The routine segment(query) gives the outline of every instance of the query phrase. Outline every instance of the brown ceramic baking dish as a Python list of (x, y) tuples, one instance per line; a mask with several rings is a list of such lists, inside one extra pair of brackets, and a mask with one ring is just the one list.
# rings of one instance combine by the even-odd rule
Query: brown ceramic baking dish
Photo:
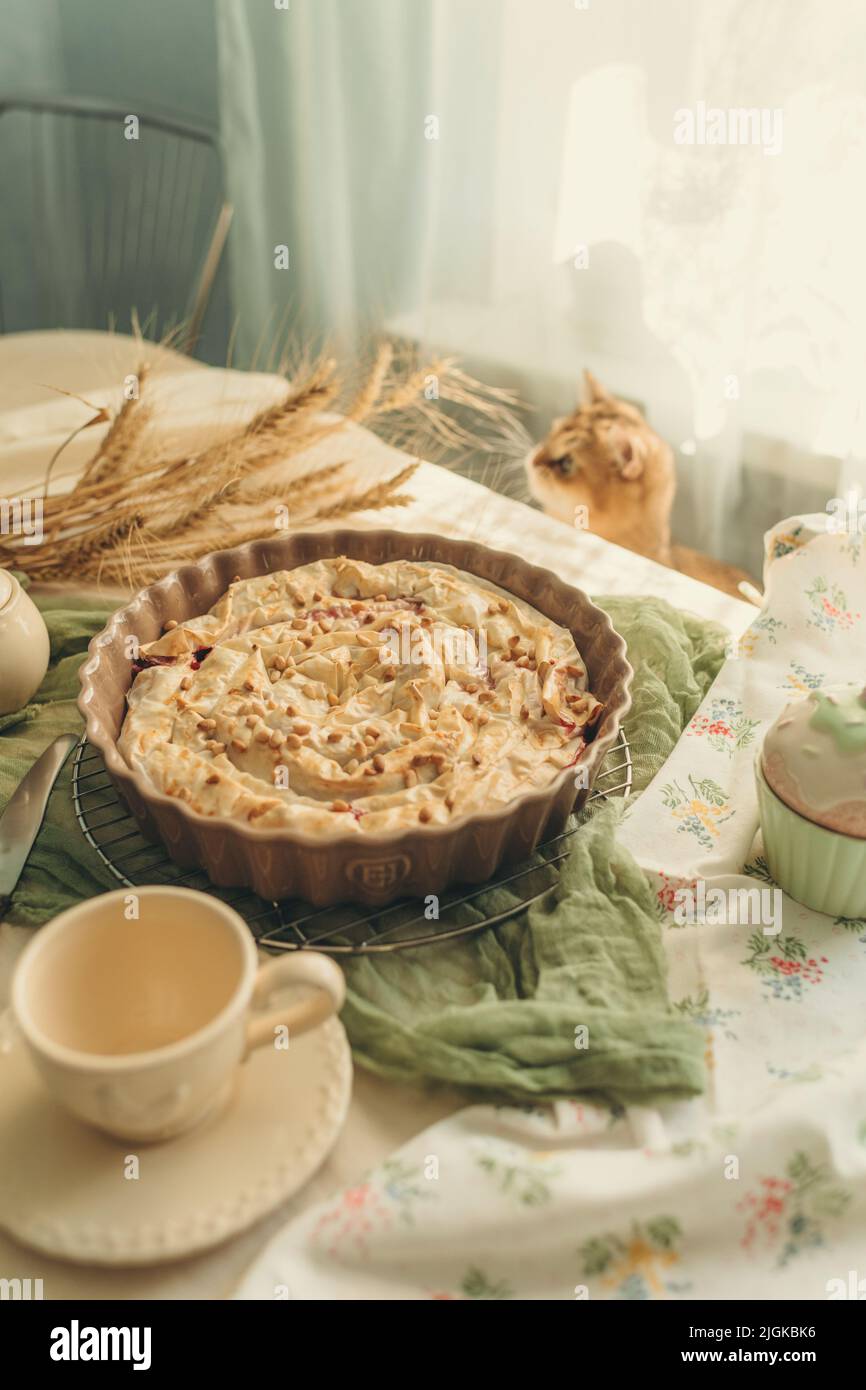
[[(111, 780), (148, 837), (161, 840), (174, 860), (186, 868), (201, 867), (217, 886), (248, 886), (268, 900), (299, 896), (319, 907), (350, 900), (377, 907), (402, 896), (437, 894), (456, 882), (483, 883), (504, 863), (523, 861), (542, 840), (561, 831), (571, 811), (581, 806), (630, 706), (631, 671), (624, 642), (607, 617), (582, 591), (513, 555), (471, 541), (386, 530), (339, 530), (296, 534), (253, 542), (182, 567), (146, 589), (112, 616), (105, 629), (92, 640), (82, 669), (79, 703), (90, 742), (101, 752)], [(581, 759), (587, 785), (576, 791), (574, 769), (565, 769), (547, 786), (524, 794), (494, 810), (457, 817), (446, 826), (423, 826), (375, 835), (341, 834), (325, 839), (285, 829), (268, 830), (206, 817), (158, 791), (129, 766), (116, 748), (132, 674), (126, 639), (133, 634), (143, 645), (159, 637), (167, 620), (181, 621), (208, 611), (236, 577), (249, 578), (341, 555), (377, 564), (399, 559), (441, 562), (487, 581), (528, 602), (542, 614), (570, 630), (586, 664), (589, 688), (606, 707), (595, 737)]]

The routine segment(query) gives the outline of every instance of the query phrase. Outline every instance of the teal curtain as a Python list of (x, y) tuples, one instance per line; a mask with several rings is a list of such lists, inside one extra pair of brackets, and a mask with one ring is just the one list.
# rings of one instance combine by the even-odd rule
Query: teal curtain
[[(211, 206), (210, 195), (194, 202), (199, 184), (192, 178), (189, 204), (168, 172), (155, 195), (159, 156), (155, 157), (142, 201), (148, 201), (148, 218), (124, 215), (122, 189), (127, 187), (128, 160), (141, 153), (90, 122), (13, 111), (0, 118), (0, 187), (3, 191), (3, 213), (0, 219), (0, 297), (6, 331), (91, 325), (92, 298), (87, 291), (86, 267), (96, 274), (101, 262), (109, 262), (117, 327), (129, 329), (127, 306), (136, 300), (137, 272), (142, 265), (155, 285), (167, 285), (160, 307), (168, 317), (184, 308), (176, 271), (180, 217)], [(74, 0), (0, 0), (0, 98), (68, 98), (113, 102), (128, 112), (166, 111), (197, 124), (216, 128), (219, 103), (214, 0), (146, 0)], [(213, 290), (198, 356), (224, 363), (230, 327), (227, 276), (221, 271)], [(210, 230), (195, 227), (192, 240), (203, 256)], [(157, 237), (154, 210), (161, 219)]]
[[(4, 325), (36, 322), (39, 304), (46, 299), (49, 287), (57, 282), (54, 267), (47, 263), (37, 264), (27, 277), (16, 272), (26, 253), (30, 237), (30, 220), (34, 214), (33, 197), (22, 198), (20, 191), (32, 187), (30, 174), (37, 152), (29, 148), (26, 141), (16, 138), (22, 127), (17, 117), (9, 114), (0, 128), (0, 176), (3, 188), (3, 213), (0, 228), (0, 320)], [(66, 71), (59, 0), (1, 0), (0, 15), (0, 94), (6, 96), (39, 90), (53, 92), (63, 89)], [(62, 170), (62, 150), (49, 148), (39, 151), (42, 171), (40, 194), (49, 189)], [(52, 255), (74, 257), (75, 247), (61, 245), (59, 226), (54, 233)]]
[[(428, 166), (433, 152), (425, 135), (425, 118), (431, 112), (432, 6), (403, 0), (293, 0), (285, 10), (273, 4), (218, 0), (217, 15), (221, 123), (230, 198), (236, 210), (229, 248), (232, 291), (237, 321), (234, 359), (239, 365), (264, 364), (273, 344), (291, 330), (315, 346), (326, 338), (337, 346), (351, 345), (396, 304), (413, 297), (428, 220)], [(288, 268), (277, 268), (275, 247), (288, 248)]]

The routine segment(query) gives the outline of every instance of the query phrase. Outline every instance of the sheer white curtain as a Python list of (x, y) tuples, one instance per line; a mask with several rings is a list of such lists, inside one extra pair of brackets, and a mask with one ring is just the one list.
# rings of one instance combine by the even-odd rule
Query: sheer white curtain
[(397, 0), (287, 0), (283, 7), (271, 0), (217, 0), (221, 124), (226, 153), (229, 196), (236, 207), (229, 249), (238, 323), (235, 354), (242, 364), (268, 353), (271, 343), (291, 327), (312, 341), (325, 335), (339, 347), (350, 348), (367, 326), (381, 320), (393, 304), (416, 298), (429, 188), (424, 167), (408, 137), (413, 123), (421, 133), (429, 71), (430, 6)]
[[(379, 319), (429, 345), (461, 352), (475, 369), (519, 387), (534, 406), (536, 429), (573, 402), (581, 367), (591, 365), (611, 388), (639, 402), (677, 450), (680, 490), (674, 522), (680, 538), (757, 570), (762, 529), (788, 510), (819, 507), (860, 475), (866, 447), (866, 288), (861, 249), (866, 243), (866, 8), (857, 0), (450, 0), (293, 0), (287, 12), (222, 0), (221, 39), (224, 125), (238, 217), (233, 247), (236, 298), (248, 344), (289, 293), (296, 298), (304, 323), (350, 342), (360, 325)], [(287, 279), (273, 270), (273, 246), (293, 239), (297, 257)], [(756, 112), (743, 123), (720, 127), (712, 112)]]

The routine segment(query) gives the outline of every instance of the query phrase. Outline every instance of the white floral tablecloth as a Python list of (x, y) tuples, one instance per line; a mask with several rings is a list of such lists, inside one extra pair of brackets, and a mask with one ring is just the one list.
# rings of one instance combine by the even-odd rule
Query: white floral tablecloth
[[(252, 1267), (237, 1292), (241, 1298), (701, 1298), (866, 1298), (866, 921), (832, 920), (783, 897), (780, 917), (731, 912), (683, 914), (689, 890), (772, 888), (762, 854), (752, 767), (762, 733), (790, 694), (825, 683), (866, 680), (866, 548), (860, 535), (828, 534), (824, 517), (790, 520), (769, 535), (765, 608), (739, 642), (670, 759), (627, 816), (620, 834), (655, 886), (669, 964), (671, 999), (705, 1031), (709, 1083), (701, 1099), (648, 1109), (621, 1109), (571, 1102), (526, 1109), (472, 1106), (422, 1133), (358, 1183), (289, 1224)], [(775, 899), (754, 894), (743, 901), (768, 907)]]

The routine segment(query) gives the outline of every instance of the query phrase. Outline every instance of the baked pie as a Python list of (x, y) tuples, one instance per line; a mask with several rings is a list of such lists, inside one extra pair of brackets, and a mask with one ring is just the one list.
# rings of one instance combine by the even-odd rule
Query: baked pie
[(225, 818), (263, 828), (289, 827), (315, 835), (376, 832), (447, 823), (468, 814), (503, 806), (522, 793), (544, 787), (580, 759), (603, 714), (603, 706), (587, 689), (586, 667), (570, 633), (522, 601), (467, 573), (442, 564), (396, 560), (379, 565), (343, 556), (234, 582), (207, 614), (167, 625), (162, 637), (139, 650), (118, 746), (127, 763), (155, 788), (207, 817)]

